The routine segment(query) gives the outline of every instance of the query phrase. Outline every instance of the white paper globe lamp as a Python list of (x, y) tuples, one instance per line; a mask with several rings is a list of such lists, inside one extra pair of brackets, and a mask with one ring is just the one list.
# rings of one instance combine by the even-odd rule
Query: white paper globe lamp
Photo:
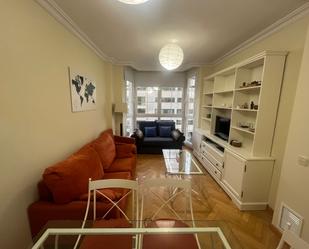
[(141, 4), (146, 2), (150, 0), (117, 0), (119, 1), (126, 4)]
[(166, 69), (168, 70), (172, 70), (176, 69), (181, 65), (183, 61), (184, 55), (182, 48), (176, 44), (171, 43), (166, 45), (160, 50), (159, 57), (160, 64)]

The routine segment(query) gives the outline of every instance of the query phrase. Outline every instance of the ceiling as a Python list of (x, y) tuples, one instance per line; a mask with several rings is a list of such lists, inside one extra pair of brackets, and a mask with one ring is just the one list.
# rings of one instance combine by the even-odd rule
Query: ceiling
[(179, 70), (187, 70), (193, 66), (211, 63), (251, 37), (309, 1), (307, 0), (178, 0), (152, 0), (140, 5), (128, 5), (115, 0), (53, 0), (78, 26), (104, 54), (119, 63), (133, 66), (136, 70), (147, 71), (165, 70), (159, 65), (158, 56), (160, 48), (167, 43), (175, 42), (183, 48), (185, 57), (183, 65)]

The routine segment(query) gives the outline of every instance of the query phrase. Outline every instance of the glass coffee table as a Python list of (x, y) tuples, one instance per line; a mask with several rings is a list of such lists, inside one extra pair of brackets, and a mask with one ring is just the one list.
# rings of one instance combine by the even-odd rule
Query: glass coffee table
[(199, 166), (199, 164), (194, 157), (190, 152), (186, 150), (170, 149), (164, 149), (162, 150), (165, 163), (166, 170), (166, 174), (169, 175), (177, 175), (181, 176), (186, 175), (201, 175), (205, 174), (203, 172)]
[[(196, 158), (190, 152), (186, 150), (170, 149), (164, 149), (162, 150), (165, 163), (166, 171), (166, 176), (175, 177), (179, 179), (185, 179), (189, 178), (192, 183), (192, 189), (193, 197), (201, 203), (205, 208), (210, 209), (210, 208), (206, 200), (208, 195), (203, 186), (203, 178), (198, 176), (204, 176), (204, 173), (200, 167), (198, 162)], [(175, 190), (170, 190), (173, 195), (177, 189), (173, 189)]]

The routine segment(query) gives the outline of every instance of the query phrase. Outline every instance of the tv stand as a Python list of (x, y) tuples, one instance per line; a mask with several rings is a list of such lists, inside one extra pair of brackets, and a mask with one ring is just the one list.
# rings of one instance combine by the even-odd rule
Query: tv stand
[(221, 133), (215, 133), (214, 135), (227, 142), (228, 142), (228, 136), (225, 135)]
[(198, 136), (200, 140), (200, 144), (199, 149), (195, 147), (193, 153), (208, 172), (214, 179), (225, 191), (240, 210), (262, 210), (266, 209), (268, 202), (268, 195), (271, 182), (274, 160), (273, 158), (268, 158), (244, 157), (238, 154), (231, 146), (226, 143), (218, 143), (218, 139), (213, 140), (214, 137), (203, 134), (200, 130), (196, 130), (194, 136), (194, 144)]

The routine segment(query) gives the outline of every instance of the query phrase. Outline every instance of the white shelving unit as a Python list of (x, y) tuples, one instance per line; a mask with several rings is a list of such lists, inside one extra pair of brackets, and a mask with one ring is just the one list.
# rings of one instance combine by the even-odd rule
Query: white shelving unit
[[(270, 183), (274, 158), (271, 158), (271, 150), (275, 126), (285, 61), (287, 52), (266, 51), (205, 78), (203, 84), (203, 91), (202, 98), (199, 110), (199, 118), (198, 127), (195, 132), (200, 134), (202, 142), (207, 141), (223, 148), (223, 152), (224, 157), (223, 161), (224, 169), (216, 169), (221, 172), (214, 174), (212, 167), (216, 167), (211, 160), (211, 156), (206, 150), (204, 154), (197, 150), (202, 146), (194, 146), (196, 155), (202, 155), (198, 158), (209, 172), (232, 198), (239, 208), (244, 209), (262, 209), (267, 206), (268, 196), (268, 190)], [(228, 141), (224, 141), (215, 135), (216, 115), (230, 119), (230, 125)], [(235, 147), (230, 144), (232, 140), (237, 140), (241, 143), (241, 147)], [(259, 182), (263, 183), (264, 187), (252, 186), (252, 184), (258, 184)], [(263, 189), (263, 195), (259, 193), (259, 189)], [(251, 185), (247, 177), (252, 181)], [(213, 163), (210, 168), (209, 163)], [(240, 165), (237, 169), (235, 165)], [(242, 175), (237, 175), (241, 171)], [(250, 172), (255, 175), (249, 175)]]

